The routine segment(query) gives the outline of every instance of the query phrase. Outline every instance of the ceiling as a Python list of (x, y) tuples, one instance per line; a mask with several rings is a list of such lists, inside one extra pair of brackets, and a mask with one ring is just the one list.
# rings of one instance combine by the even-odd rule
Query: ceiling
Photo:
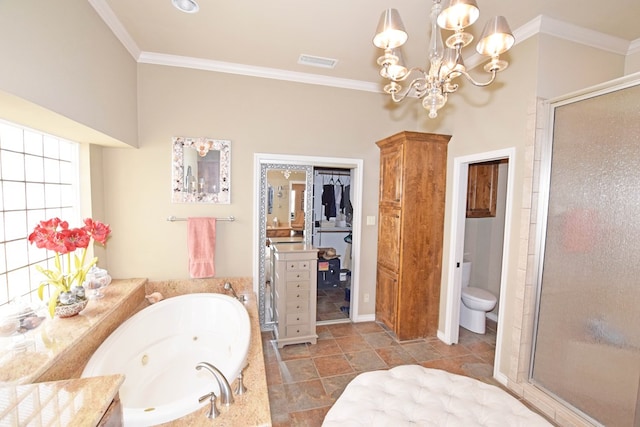
[[(410, 38), (403, 48), (406, 66), (425, 66), (429, 28), (428, 19), (431, 2), (427, 0), (329, 0), (317, 1), (301, 0), (229, 1), (197, 0), (201, 10), (195, 14), (182, 13), (173, 7), (170, 0), (88, 0), (138, 61), (147, 62), (149, 57), (165, 58), (168, 54), (185, 58), (173, 58), (173, 62), (203, 60), (214, 68), (222, 62), (227, 70), (245, 70), (247, 74), (278, 71), (288, 75), (307, 73), (337, 80), (344, 79), (381, 84), (375, 59), (382, 53), (371, 43), (381, 11), (389, 7), (398, 8)], [(577, 32), (592, 39), (601, 37), (623, 54), (640, 42), (640, 26), (636, 24), (640, 13), (640, 0), (610, 0), (604, 3), (600, 0), (520, 0), (516, 1), (478, 0), (480, 18), (470, 31), (477, 37), (486, 21), (495, 14), (506, 17), (516, 38), (531, 34), (532, 23), (541, 15), (550, 18), (557, 28), (558, 21), (601, 33), (597, 34), (570, 26), (564, 28), (563, 34)], [(337, 59), (335, 69), (313, 67), (296, 63), (301, 54)], [(510, 61), (517, 61), (517, 55), (511, 54)]]

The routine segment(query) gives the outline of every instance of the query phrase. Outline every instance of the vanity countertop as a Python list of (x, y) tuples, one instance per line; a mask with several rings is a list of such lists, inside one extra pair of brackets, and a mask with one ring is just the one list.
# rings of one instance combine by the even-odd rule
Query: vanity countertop
[(123, 374), (98, 377), (64, 380), (21, 385), (0, 387), (0, 425), (18, 426), (41, 425), (62, 425), (72, 427), (76, 426), (80, 427), (97, 425), (115, 397), (124, 379)]

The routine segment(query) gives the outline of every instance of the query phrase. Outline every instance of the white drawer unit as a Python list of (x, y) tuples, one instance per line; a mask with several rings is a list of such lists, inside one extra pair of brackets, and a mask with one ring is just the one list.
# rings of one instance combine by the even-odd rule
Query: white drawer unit
[(272, 274), (275, 293), (274, 302), (276, 325), (275, 331), (276, 339), (279, 349), (289, 344), (293, 344), (309, 342), (314, 345), (317, 341), (317, 337), (315, 324), (316, 320), (317, 260), (317, 248), (306, 244), (288, 244), (273, 244), (271, 248), (272, 252)]

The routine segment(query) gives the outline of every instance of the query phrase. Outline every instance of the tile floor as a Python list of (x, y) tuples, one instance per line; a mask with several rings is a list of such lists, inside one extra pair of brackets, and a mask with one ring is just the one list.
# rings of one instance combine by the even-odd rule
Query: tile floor
[(496, 335), (494, 322), (489, 321), (487, 335), (478, 335), (461, 328), (459, 343), (450, 347), (434, 337), (403, 343), (397, 343), (384, 328), (375, 322), (357, 323), (343, 323), (318, 326), (317, 331), (319, 337), (317, 345), (302, 344), (290, 345), (278, 350), (271, 332), (263, 332), (262, 338), (273, 427), (303, 426), (310, 427), (320, 426), (327, 412), (349, 382), (359, 373), (372, 370), (385, 369), (403, 364), (418, 364), (426, 367), (443, 369), (450, 372), (469, 376), (496, 385), (492, 377)]
[(347, 281), (340, 282), (336, 287), (329, 286), (322, 288), (318, 288), (317, 293), (317, 300), (316, 321), (331, 321), (350, 318), (348, 308), (350, 304), (345, 298), (346, 297), (345, 290), (348, 285)]

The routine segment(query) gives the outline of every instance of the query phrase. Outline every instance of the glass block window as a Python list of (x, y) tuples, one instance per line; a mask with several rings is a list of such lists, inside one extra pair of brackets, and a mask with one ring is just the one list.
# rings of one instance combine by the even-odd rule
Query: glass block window
[(39, 221), (55, 217), (59, 217), (74, 226), (79, 224), (79, 190), (78, 144), (1, 120), (0, 122), (0, 306), (17, 297), (22, 297), (28, 300), (39, 300), (36, 292), (43, 276), (35, 268), (36, 264), (48, 268), (53, 266), (54, 253), (29, 244), (28, 236)]

